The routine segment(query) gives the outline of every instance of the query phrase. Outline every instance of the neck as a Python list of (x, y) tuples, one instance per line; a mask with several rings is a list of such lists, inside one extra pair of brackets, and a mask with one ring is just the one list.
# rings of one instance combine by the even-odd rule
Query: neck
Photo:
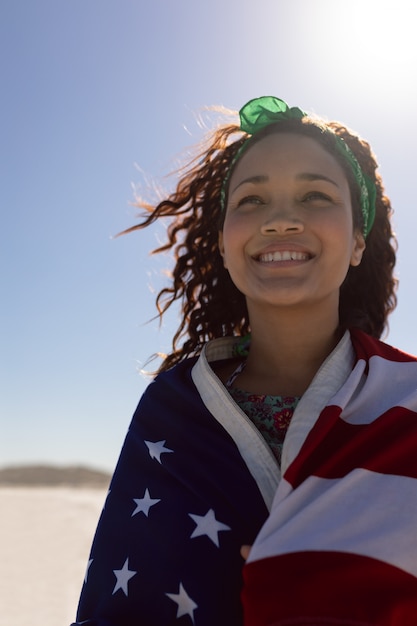
[(305, 315), (299, 316), (294, 310), (291, 314), (270, 320), (264, 316), (260, 320), (256, 315), (251, 324), (252, 334), (250, 351), (245, 369), (239, 381), (239, 385), (249, 391), (274, 395), (284, 395), (301, 396), (309, 385), (323, 362), (335, 347), (340, 338), (337, 315), (324, 318), (320, 315), (314, 317), (314, 312), (310, 310), (308, 320)]

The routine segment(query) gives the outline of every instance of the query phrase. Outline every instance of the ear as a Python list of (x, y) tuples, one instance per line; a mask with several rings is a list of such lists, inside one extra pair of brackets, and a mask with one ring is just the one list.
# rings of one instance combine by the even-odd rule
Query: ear
[(225, 260), (224, 243), (223, 235), (223, 231), (220, 230), (218, 234), (218, 243), (219, 251), (223, 259), (223, 264), (226, 269), (227, 267), (227, 265)]
[(350, 263), (351, 266), (356, 266), (360, 265), (364, 251), (366, 247), (365, 239), (361, 231), (355, 231), (354, 238)]

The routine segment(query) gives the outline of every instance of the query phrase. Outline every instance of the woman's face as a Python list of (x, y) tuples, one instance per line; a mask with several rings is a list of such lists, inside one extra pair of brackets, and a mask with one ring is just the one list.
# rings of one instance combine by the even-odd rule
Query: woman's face
[(337, 161), (315, 140), (300, 135), (274, 133), (262, 139), (247, 149), (235, 167), (229, 182), (229, 191), (224, 224), (219, 236), (219, 246), (225, 265), (236, 287), (246, 296), (249, 312), (256, 306), (271, 305), (281, 307), (315, 305), (332, 307), (337, 312), (339, 300), (339, 291), (350, 265), (359, 265), (365, 245), (361, 232), (354, 232), (350, 190), (346, 176)]

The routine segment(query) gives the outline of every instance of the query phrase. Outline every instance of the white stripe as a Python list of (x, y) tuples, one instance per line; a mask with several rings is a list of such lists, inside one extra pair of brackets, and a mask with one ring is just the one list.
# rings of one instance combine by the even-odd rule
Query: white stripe
[(356, 358), (351, 341), (350, 333), (346, 332), (334, 350), (324, 362), (298, 404), (291, 421), (284, 443), (281, 462), (281, 470), (283, 474), (298, 454), (307, 436), (319, 417), (320, 413), (341, 387), (345, 390), (345, 383), (350, 381), (352, 377), (352, 368)]
[[(362, 388), (359, 384), (354, 396), (343, 411), (341, 417), (347, 422), (353, 424), (367, 424), (372, 422), (382, 414), (394, 406), (400, 406), (417, 412), (417, 362), (393, 362), (378, 356), (373, 356), (369, 362), (369, 371)], [(345, 406), (344, 398), (338, 394), (333, 399), (338, 406)], [(363, 361), (358, 363), (365, 365)]]
[[(192, 371), (192, 378), (204, 404), (217, 421), (223, 426), (233, 439), (249, 470), (256, 482), (268, 509), (270, 509), (280, 478), (280, 470), (271, 450), (263, 437), (250, 420), (234, 401), (226, 389), (210, 367), (204, 349)], [(209, 346), (216, 348), (217, 358), (225, 358), (225, 354), (221, 347), (227, 346), (227, 340), (214, 340)]]
[(253, 561), (281, 554), (303, 551), (339, 551), (372, 557), (393, 565), (417, 577), (417, 479), (406, 477), (380, 474), (357, 468), (342, 479), (327, 479), (311, 476), (293, 491), (288, 483), (283, 479), (278, 490), (270, 516), (261, 530), (247, 561)]

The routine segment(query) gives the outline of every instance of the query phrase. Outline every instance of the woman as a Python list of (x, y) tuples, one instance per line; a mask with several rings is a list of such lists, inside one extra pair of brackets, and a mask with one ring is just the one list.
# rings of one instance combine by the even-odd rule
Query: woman
[[(173, 348), (145, 393), (132, 420), (96, 535), (78, 611), (77, 624), (108, 626), (191, 624), (199, 626), (286, 624), (412, 625), (417, 614), (416, 475), (417, 360), (377, 341), (395, 304), (395, 243), (390, 224), (391, 208), (368, 145), (338, 123), (325, 123), (275, 98), (265, 97), (251, 101), (240, 111), (241, 125), (219, 128), (199, 162), (181, 177), (175, 193), (155, 207), (137, 229), (167, 215), (174, 218), (163, 250), (174, 249), (176, 257), (172, 286), (160, 292), (157, 302), (161, 315), (180, 298), (184, 317), (173, 341)], [(240, 547), (253, 544), (245, 568)], [(244, 572), (243, 617), (241, 605), (242, 567)]]

